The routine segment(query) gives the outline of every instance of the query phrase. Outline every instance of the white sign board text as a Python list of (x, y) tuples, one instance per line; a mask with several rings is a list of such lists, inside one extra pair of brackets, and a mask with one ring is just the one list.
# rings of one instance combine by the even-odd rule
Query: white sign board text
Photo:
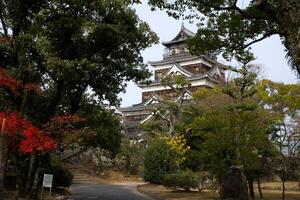
[(44, 174), (43, 183), (43, 187), (45, 187), (52, 188), (53, 176), (52, 174)]

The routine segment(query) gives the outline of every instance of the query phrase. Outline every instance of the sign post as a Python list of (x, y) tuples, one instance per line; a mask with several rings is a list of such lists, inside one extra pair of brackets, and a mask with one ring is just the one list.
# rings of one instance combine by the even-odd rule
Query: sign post
[(53, 175), (51, 174), (44, 174), (43, 183), (41, 195), (42, 198), (43, 192), (43, 188), (46, 187), (50, 189), (49, 194), (50, 195), (51, 195), (52, 187), (53, 179)]

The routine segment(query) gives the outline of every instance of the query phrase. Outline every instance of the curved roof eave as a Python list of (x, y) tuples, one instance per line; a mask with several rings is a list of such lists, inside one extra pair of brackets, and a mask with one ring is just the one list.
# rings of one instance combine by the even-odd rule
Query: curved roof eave
[[(218, 80), (210, 76), (206, 73), (207, 74), (201, 74), (203, 75), (197, 76), (187, 77), (186, 80), (191, 81), (195, 80), (208, 79), (214, 82), (219, 82)], [(152, 86), (161, 85), (163, 84), (160, 82), (152, 82), (154, 83), (150, 83), (149, 85), (141, 84), (137, 86), (141, 88)]]
[(162, 43), (164, 46), (168, 46), (173, 44), (186, 41), (187, 39), (195, 36), (195, 33), (194, 33), (186, 28), (185, 28), (183, 24), (182, 24), (181, 28), (178, 34), (170, 41), (162, 42)]

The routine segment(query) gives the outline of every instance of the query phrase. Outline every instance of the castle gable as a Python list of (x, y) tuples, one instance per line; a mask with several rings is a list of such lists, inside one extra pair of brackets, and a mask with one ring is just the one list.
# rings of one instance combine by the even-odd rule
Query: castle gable
[(147, 106), (146, 105), (154, 104), (158, 104), (160, 100), (160, 96), (159, 98), (156, 94), (152, 94), (154, 95), (146, 101), (145, 101), (143, 105)]
[(173, 64), (173, 65), (166, 75), (182, 75), (186, 77), (191, 77), (193, 74), (180, 66), (178, 63), (177, 63)]
[(208, 72), (208, 75), (212, 77), (217, 77), (215, 78), (219, 77), (222, 77), (222, 74), (219, 68), (220, 67), (215, 66), (217, 67), (215, 67), (211, 70)]
[[(183, 95), (183, 99), (185, 100), (189, 100), (193, 98), (192, 95), (192, 93), (191, 92), (187, 90)], [(180, 98), (179, 96), (177, 100), (181, 99)]]

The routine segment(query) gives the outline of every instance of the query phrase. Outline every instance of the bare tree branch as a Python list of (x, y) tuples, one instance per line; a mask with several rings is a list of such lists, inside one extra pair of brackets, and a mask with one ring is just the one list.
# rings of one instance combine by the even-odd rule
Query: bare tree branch
[(273, 35), (278, 34), (280, 33), (277, 32), (269, 32), (265, 34), (261, 37), (257, 39), (252, 41), (249, 43), (244, 45), (243, 48), (246, 48), (250, 46), (255, 43), (259, 42)]
[(238, 0), (235, 0), (233, 4), (229, 6), (224, 7), (212, 5), (212, 4), (205, 2), (200, 2), (205, 6), (210, 7), (217, 11), (230, 11), (228, 10), (237, 11), (243, 18), (248, 19), (266, 19), (270, 18), (271, 19), (276, 20), (276, 16), (274, 11), (272, 10), (271, 10), (270, 6), (266, 6), (266, 1), (264, 0), (259, 0), (256, 5), (257, 5), (257, 8), (263, 11), (265, 11), (268, 17), (261, 15), (256, 15), (240, 8), (237, 5)]

